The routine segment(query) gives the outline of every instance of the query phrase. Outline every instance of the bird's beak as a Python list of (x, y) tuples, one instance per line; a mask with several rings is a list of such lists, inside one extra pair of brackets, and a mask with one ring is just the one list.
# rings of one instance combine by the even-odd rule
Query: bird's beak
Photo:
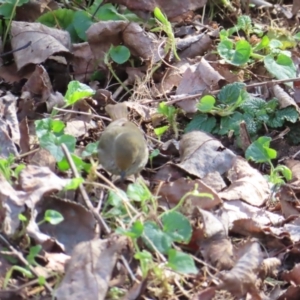
[(122, 183), (124, 181), (126, 173), (125, 171), (121, 171), (120, 175)]

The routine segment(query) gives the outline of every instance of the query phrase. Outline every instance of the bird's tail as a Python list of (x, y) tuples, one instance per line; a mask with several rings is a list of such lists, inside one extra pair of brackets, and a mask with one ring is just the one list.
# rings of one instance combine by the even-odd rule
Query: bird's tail
[(118, 103), (114, 105), (110, 104), (105, 107), (105, 109), (108, 114), (112, 119), (112, 121), (123, 118), (125, 118), (127, 119), (128, 114), (127, 107), (125, 103)]

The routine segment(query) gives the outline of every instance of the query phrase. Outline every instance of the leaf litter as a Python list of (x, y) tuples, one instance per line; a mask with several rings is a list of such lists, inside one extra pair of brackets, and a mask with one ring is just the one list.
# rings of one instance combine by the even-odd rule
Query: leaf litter
[[(1, 75), (0, 178), (1, 185), (0, 200), (0, 269), (1, 299), (184, 299), (299, 299), (299, 245), (300, 238), (298, 170), (299, 138), (299, 30), (293, 23), (299, 13), (299, 1), (276, 3), (264, 1), (247, 1), (239, 5), (225, 1), (118, 1), (75, 2), (62, 8), (55, 0), (34, 5), (30, 2), (0, 4), (0, 14), (9, 19), (1, 9), (5, 5), (11, 9), (13, 19), (4, 36)], [(110, 122), (104, 107), (123, 101), (129, 110), (129, 118), (144, 133), (150, 153), (148, 163), (138, 178), (129, 178), (119, 181), (97, 164), (97, 141)], [(260, 136), (268, 136), (259, 144), (252, 144)]]

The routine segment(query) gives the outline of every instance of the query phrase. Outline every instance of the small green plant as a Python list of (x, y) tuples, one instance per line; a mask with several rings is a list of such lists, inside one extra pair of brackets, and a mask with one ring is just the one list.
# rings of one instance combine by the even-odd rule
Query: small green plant
[(176, 42), (173, 31), (171, 23), (169, 22), (167, 18), (158, 7), (155, 7), (154, 11), (154, 15), (156, 19), (160, 26), (158, 28), (152, 29), (153, 32), (157, 31), (161, 31), (161, 30), (165, 32), (168, 38), (166, 42), (165, 49), (165, 51), (166, 55), (170, 51), (172, 51), (172, 53), (178, 61), (180, 59), (177, 53), (176, 46)]
[(158, 156), (160, 153), (159, 149), (156, 149), (152, 151), (149, 156), (149, 160), (150, 162), (151, 168), (153, 168), (152, 164), (153, 162), (153, 158)]
[(11, 153), (7, 159), (0, 159), (0, 171), (7, 181), (11, 183), (12, 181), (12, 177), (17, 178), (18, 178), (19, 174), (25, 167), (25, 166), (26, 165), (22, 164), (17, 165), (14, 169), (15, 162), (15, 158)]
[(251, 137), (256, 136), (261, 128), (266, 125), (271, 128), (279, 128), (283, 126), (286, 121), (294, 123), (298, 120), (299, 114), (295, 108), (291, 106), (281, 109), (278, 108), (279, 104), (277, 99), (272, 99), (269, 101), (254, 97), (248, 94), (243, 83), (233, 83), (223, 87), (216, 98), (210, 95), (203, 96), (200, 100), (197, 106), (199, 111), (185, 129), (186, 132), (193, 130), (202, 130), (211, 133), (222, 135), (226, 134), (232, 130), (236, 136), (239, 136), (239, 126), (240, 122), (245, 121), (249, 133)]
[(154, 130), (155, 134), (159, 137), (159, 140), (164, 132), (165, 133), (168, 130), (170, 126), (173, 130), (175, 135), (175, 139), (179, 138), (178, 137), (177, 117), (177, 116), (179, 109), (178, 109), (171, 105), (166, 105), (168, 104), (164, 102), (160, 102), (158, 106), (157, 111), (164, 116), (165, 116), (169, 124), (169, 125), (161, 127), (155, 128)]
[[(295, 38), (287, 34), (283, 34), (280, 30), (270, 29), (267, 35), (262, 36), (262, 30), (252, 25), (252, 22), (249, 16), (240, 16), (238, 19), (237, 25), (227, 30), (222, 30), (220, 33), (220, 42), (218, 45), (217, 50), (220, 56), (227, 62), (233, 65), (240, 66), (251, 63), (255, 60), (259, 60), (263, 61), (266, 68), (272, 75), (279, 79), (296, 78), (296, 68), (291, 57), (291, 52), (284, 49), (293, 47), (297, 44)], [(262, 38), (259, 38), (257, 43), (251, 44), (250, 34), (256, 34)], [(242, 30), (245, 34), (245, 38), (236, 37), (232, 37), (233, 34)], [(292, 83), (287, 83), (285, 84), (289, 85)]]
[(64, 219), (62, 215), (62, 214), (57, 211), (53, 210), (46, 210), (44, 215), (44, 219), (39, 222), (38, 225), (40, 225), (46, 222), (47, 222), (53, 225), (56, 225), (62, 222)]
[(271, 160), (276, 159), (277, 155), (277, 151), (269, 147), (272, 138), (263, 136), (259, 138), (250, 145), (246, 151), (245, 155), (247, 160), (251, 160), (258, 163), (265, 163), (269, 164), (271, 168), (270, 173), (267, 177), (270, 182), (275, 185), (280, 185), (284, 184), (285, 180), (292, 180), (292, 174), (291, 170), (287, 167), (279, 164), (275, 168)]

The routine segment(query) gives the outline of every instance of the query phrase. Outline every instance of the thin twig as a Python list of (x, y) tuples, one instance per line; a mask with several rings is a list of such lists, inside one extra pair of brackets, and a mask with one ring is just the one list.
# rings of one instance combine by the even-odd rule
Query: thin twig
[[(37, 279), (40, 276), (36, 271), (28, 262), (24, 257), (23, 254), (15, 249), (1, 233), (0, 235), (0, 239), (5, 245), (5, 246), (9, 248), (13, 253), (36, 277)], [(53, 290), (50, 285), (46, 282), (45, 281), (44, 285), (48, 292), (52, 295), (53, 291)]]
[[(254, 87), (256, 87), (271, 84), (279, 84), (283, 83), (290, 82), (300, 81), (300, 80), (299, 76), (298, 78), (293, 78), (278, 80), (273, 80), (262, 82), (250, 84), (245, 86), (246, 89)], [(190, 100), (199, 97), (203, 96), (203, 92), (201, 93), (199, 93), (191, 95), (181, 96), (180, 98), (180, 95), (173, 96), (173, 98), (175, 97), (179, 97), (165, 103), (168, 105), (171, 105), (178, 102), (185, 100)], [(161, 101), (161, 99), (157, 99), (153, 100), (141, 101), (141, 104), (148, 104)], [(215, 90), (208, 93), (212, 95), (219, 93), (221, 91), (219, 90)]]
[(55, 111), (56, 110), (63, 112), (77, 114), (85, 115), (90, 116), (95, 118), (104, 120), (109, 121), (111, 121), (111, 119), (103, 116), (98, 115), (85, 112), (77, 111), (72, 110), (68, 109), (59, 108), (55, 107)]

